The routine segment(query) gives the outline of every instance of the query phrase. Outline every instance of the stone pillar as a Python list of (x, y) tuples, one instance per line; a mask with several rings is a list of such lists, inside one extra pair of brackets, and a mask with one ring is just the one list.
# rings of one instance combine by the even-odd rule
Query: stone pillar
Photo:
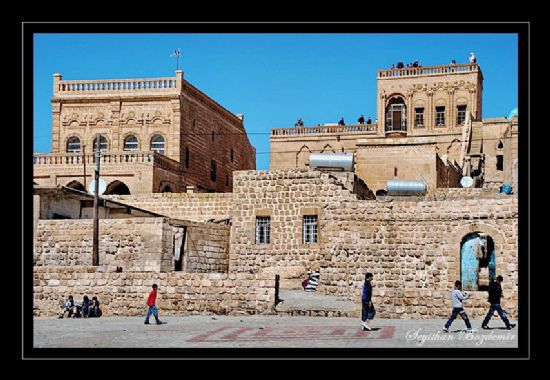
[(53, 74), (53, 96), (55, 96), (58, 94), (59, 90), (60, 81), (62, 80), (62, 75), (58, 73), (54, 73), (56, 74)]
[(123, 151), (123, 142), (121, 141), (120, 126), (120, 119), (121, 103), (120, 99), (115, 101), (111, 101), (111, 123), (112, 121), (111, 129), (112, 133), (111, 150), (114, 151)]
[(447, 113), (448, 117), (449, 117), (449, 121), (447, 124), (450, 129), (455, 129), (456, 125), (456, 113), (454, 101), (454, 89), (450, 87), (447, 91), (448, 97), (448, 105), (449, 109)]
[(52, 100), (52, 153), (61, 153), (63, 148), (62, 149), (60, 138), (61, 111), (62, 106), (60, 100)]
[(414, 126), (413, 113), (414, 110), (413, 105), (413, 93), (408, 91), (407, 96), (407, 133), (409, 134), (413, 133), (413, 124)]
[[(60, 153), (60, 122), (61, 102), (57, 99), (52, 101), (52, 153)], [(53, 97), (55, 98), (58, 96), (60, 83), (62, 79), (62, 75), (56, 72), (53, 76)]]
[(180, 92), (182, 91), (183, 85), (184, 74), (183, 70), (176, 70), (176, 89)]
[(169, 137), (171, 141), (167, 141), (166, 152), (167, 156), (181, 163), (182, 154), (181, 135), (181, 130), (183, 127), (183, 123), (181, 115), (181, 103), (183, 98), (179, 94), (178, 97), (170, 101), (170, 109), (171, 113), (170, 124), (170, 130)]
[(428, 98), (428, 103), (425, 122), (427, 131), (433, 131), (434, 122), (435, 122), (433, 115), (434, 115), (433, 92), (434, 91), (429, 91), (427, 92)]
[(379, 101), (378, 118), (378, 129), (377, 134), (380, 135), (385, 135), (385, 109), (386, 97), (385, 93), (380, 93)]

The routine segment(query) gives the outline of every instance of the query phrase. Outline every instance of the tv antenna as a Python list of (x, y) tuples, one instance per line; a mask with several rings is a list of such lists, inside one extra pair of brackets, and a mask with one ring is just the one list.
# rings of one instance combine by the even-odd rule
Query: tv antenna
[(171, 57), (176, 57), (176, 66), (177, 66), (176, 70), (179, 70), (179, 58), (181, 55), (180, 49), (178, 47), (171, 55)]

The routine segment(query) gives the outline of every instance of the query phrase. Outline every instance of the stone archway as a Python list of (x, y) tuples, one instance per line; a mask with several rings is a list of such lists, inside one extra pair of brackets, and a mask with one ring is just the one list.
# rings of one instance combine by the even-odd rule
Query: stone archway
[(496, 273), (502, 275), (506, 282), (507, 273), (505, 263), (502, 259), (502, 255), (504, 250), (505, 239), (501, 232), (492, 226), (481, 222), (473, 222), (458, 228), (451, 234), (448, 242), (449, 256), (455, 260), (449, 262), (448, 267), (448, 273), (450, 282), (460, 278), (461, 274), (461, 243), (466, 236), (474, 233), (483, 234), (490, 236), (493, 242), (496, 262)]
[(305, 167), (306, 167), (306, 163), (308, 162), (309, 156), (311, 152), (308, 146), (304, 144), (296, 154), (296, 168)]
[(170, 192), (170, 193), (174, 192), (173, 188), (175, 188), (170, 184), (163, 184), (165, 185), (161, 186), (161, 191), (159, 192), (163, 193)]
[(121, 195), (130, 195), (130, 192), (128, 186), (122, 182), (117, 180), (111, 182), (106, 188), (104, 195), (114, 195), (112, 194)]
[(66, 185), (66, 187), (84, 192), (88, 192), (87, 191), (82, 183), (76, 180), (73, 180)]

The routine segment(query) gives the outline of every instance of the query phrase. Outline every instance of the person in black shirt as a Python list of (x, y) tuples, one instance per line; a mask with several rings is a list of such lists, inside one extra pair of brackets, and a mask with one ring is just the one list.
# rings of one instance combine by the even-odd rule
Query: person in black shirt
[(99, 306), (100, 304), (96, 296), (95, 296), (92, 298), (92, 302), (90, 306), (89, 311), (88, 317), (101, 317), (102, 313), (102, 311), (100, 307)]
[(496, 311), (504, 322), (508, 330), (516, 326), (510, 323), (505, 312), (500, 305), (500, 300), (502, 296), (502, 291), (501, 282), (503, 281), (503, 277), (499, 275), (490, 285), (488, 290), (489, 294), (488, 301), (490, 304), (490, 308), (482, 324), (482, 329), (489, 329), (488, 324), (495, 311)]
[(359, 115), (361, 116), (358, 118), (358, 123), (360, 124), (364, 124), (365, 120), (363, 115)]
[(339, 126), (345, 126), (344, 118), (342, 117), (338, 123)]
[(375, 310), (372, 301), (372, 286), (371, 282), (373, 279), (373, 274), (369, 272), (370, 273), (366, 273), (363, 287), (362, 296), (362, 313), (361, 317), (362, 321), (362, 326), (364, 331), (370, 331), (372, 330), (368, 324), (369, 321), (373, 319), (375, 314)]

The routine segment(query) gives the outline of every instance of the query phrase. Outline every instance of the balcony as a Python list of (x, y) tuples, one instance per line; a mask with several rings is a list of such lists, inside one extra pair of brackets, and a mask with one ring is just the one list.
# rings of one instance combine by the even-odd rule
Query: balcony
[[(101, 165), (110, 164), (145, 163), (171, 171), (180, 171), (180, 163), (154, 151), (125, 151), (123, 152), (102, 152), (100, 161)], [(35, 168), (49, 166), (79, 166), (85, 163), (91, 167), (94, 163), (93, 153), (84, 155), (80, 153), (51, 153), (47, 154), (33, 154), (33, 164)]]
[(385, 127), (385, 134), (387, 135), (392, 134), (397, 135), (406, 136), (407, 132), (407, 125), (406, 120), (401, 120), (401, 122), (399, 123), (392, 123), (391, 120), (387, 120)]
[(342, 126), (334, 125), (329, 125), (309, 127), (280, 128), (271, 130), (271, 136), (290, 136), (301, 135), (324, 134), (377, 134), (377, 124), (358, 124), (356, 125), (346, 125)]
[(436, 66), (416, 67), (411, 67), (399, 69), (379, 70), (378, 73), (378, 79), (389, 79), (405, 77), (432, 76), (446, 75), (460, 73), (468, 73), (481, 72), (477, 63), (470, 63), (468, 64), (460, 64)]

